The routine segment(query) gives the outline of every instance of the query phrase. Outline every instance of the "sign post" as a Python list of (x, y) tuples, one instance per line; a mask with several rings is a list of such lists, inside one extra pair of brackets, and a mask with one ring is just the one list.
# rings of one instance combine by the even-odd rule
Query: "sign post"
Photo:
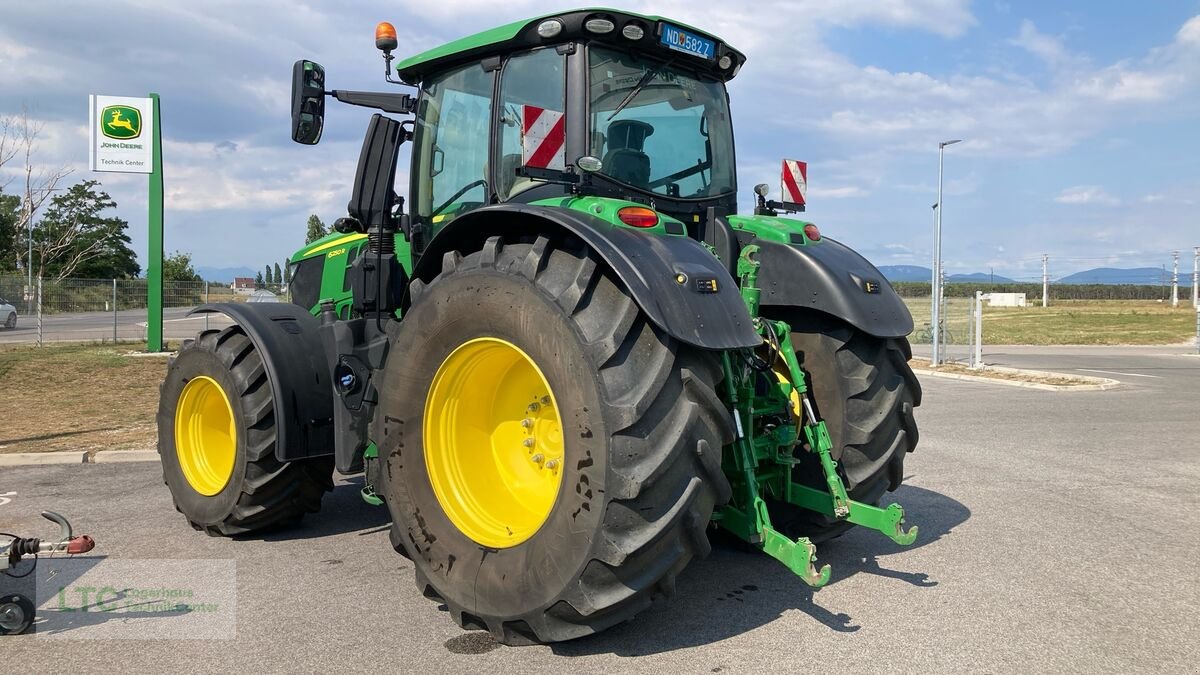
[(149, 239), (147, 278), (147, 348), (151, 353), (163, 350), (162, 333), (163, 186), (161, 147), (161, 127), (158, 94), (151, 93), (145, 98), (139, 98), (91, 95), (89, 99), (89, 162), (91, 171), (149, 174), (149, 207), (148, 211)]
[(153, 168), (149, 180), (149, 211), (148, 215), (149, 233), (148, 267), (147, 274), (148, 288), (147, 311), (147, 352), (163, 352), (163, 288), (162, 277), (163, 255), (163, 176), (162, 168), (159, 97), (156, 93), (149, 94), (152, 108), (154, 133), (151, 139)]

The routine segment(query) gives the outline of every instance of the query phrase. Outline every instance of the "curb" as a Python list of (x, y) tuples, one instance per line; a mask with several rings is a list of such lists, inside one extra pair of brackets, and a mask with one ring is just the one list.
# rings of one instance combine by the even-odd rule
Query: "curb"
[(43, 453), (22, 453), (0, 454), (0, 467), (79, 464), (150, 462), (159, 462), (159, 456), (156, 450), (118, 450), (114, 451), (102, 451), (91, 457), (84, 451), (47, 452)]
[(0, 466), (50, 465), (73, 464), (84, 464), (89, 462), (87, 452), (81, 451), (68, 451), (66, 452), (22, 453), (0, 454)]
[(105, 451), (99, 452), (90, 458), (90, 463), (120, 463), (143, 462), (158, 462), (160, 458), (157, 450), (127, 450), (123, 451)]
[(1055, 385), (966, 374), (943, 372), (925, 368), (913, 368), (913, 373), (947, 379), (1005, 385), (1039, 390), (1060, 392), (1103, 391), (1115, 388), (1121, 384), (1118, 380), (1106, 378), (1070, 375), (1045, 371), (1018, 369), (996, 366), (986, 366), (988, 370), (1017, 375), (1066, 377), (1086, 381), (1080, 384), (1064, 385)]

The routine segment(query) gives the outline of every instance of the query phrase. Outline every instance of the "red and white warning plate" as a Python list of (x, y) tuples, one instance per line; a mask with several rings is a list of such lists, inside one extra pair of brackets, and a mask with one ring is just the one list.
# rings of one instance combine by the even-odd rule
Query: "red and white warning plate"
[(563, 113), (525, 104), (522, 113), (522, 164), (528, 167), (561, 170), (565, 170), (565, 118)]
[(783, 202), (802, 205), (806, 203), (807, 183), (807, 163), (802, 161), (785, 159), (782, 163), (781, 188)]

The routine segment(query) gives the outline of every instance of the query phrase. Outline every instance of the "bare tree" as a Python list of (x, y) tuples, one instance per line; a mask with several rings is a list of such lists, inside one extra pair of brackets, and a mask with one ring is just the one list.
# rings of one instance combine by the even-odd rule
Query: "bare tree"
[(29, 244), (30, 223), (64, 178), (73, 171), (68, 165), (48, 166), (35, 166), (34, 158), (45, 123), (31, 119), (27, 108), (23, 107), (19, 114), (0, 119), (0, 190), (11, 182), (11, 171), (4, 171), (4, 166), (20, 156), (23, 165), (19, 171), (23, 178), (22, 203), (16, 219), (15, 228), (21, 243), (15, 248), (16, 268), (24, 267), (24, 254)]

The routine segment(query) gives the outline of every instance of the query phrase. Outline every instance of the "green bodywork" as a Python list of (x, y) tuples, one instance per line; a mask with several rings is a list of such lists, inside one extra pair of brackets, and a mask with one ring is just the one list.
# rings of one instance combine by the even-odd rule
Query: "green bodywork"
[(803, 237), (804, 245), (815, 243), (804, 234), (804, 227), (812, 223), (791, 218), (772, 216), (748, 215), (731, 215), (726, 218), (733, 229), (747, 231), (756, 235), (759, 240), (789, 245), (796, 245), (792, 240), (792, 234), (798, 234)]
[[(666, 236), (686, 236), (686, 228), (681, 221), (663, 213), (659, 213), (659, 222), (652, 227), (644, 228), (633, 228), (618, 219), (617, 212), (623, 207), (645, 207), (645, 204), (626, 200), (605, 197), (587, 196), (569, 196), (536, 201), (532, 204), (543, 206), (565, 208), (595, 216), (616, 226), (639, 230), (643, 232)], [(674, 234), (667, 232), (667, 223), (674, 223), (678, 225)]]

